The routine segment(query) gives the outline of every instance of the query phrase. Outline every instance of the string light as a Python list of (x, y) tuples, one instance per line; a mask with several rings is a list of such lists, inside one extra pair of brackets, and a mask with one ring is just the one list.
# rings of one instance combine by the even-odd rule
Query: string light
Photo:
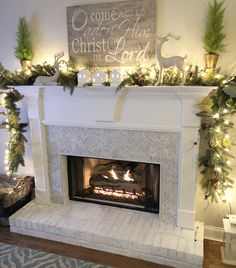
[[(203, 137), (207, 140), (207, 144), (205, 152), (199, 159), (202, 170), (202, 179), (201, 183), (205, 199), (210, 198), (212, 202), (218, 202), (224, 195), (225, 190), (232, 186), (233, 182), (229, 175), (231, 170), (230, 165), (232, 164), (228, 158), (234, 157), (228, 153), (233, 145), (231, 139), (232, 138), (229, 134), (229, 129), (233, 127), (233, 123), (230, 119), (231, 115), (236, 113), (236, 105), (235, 103), (236, 97), (232, 95), (231, 86), (235, 86), (236, 76), (230, 80), (232, 81), (223, 81), (224, 85), (220, 85), (215, 93), (210, 95), (206, 101), (205, 99), (198, 105), (201, 110), (198, 115), (204, 119), (201, 130), (205, 132)], [(213, 76), (216, 78), (220, 78), (220, 76)], [(223, 89), (229, 89), (229, 91)]]
[(24, 161), (23, 156), (25, 150), (24, 143), (26, 140), (23, 134), (25, 126), (20, 123), (20, 112), (18, 108), (15, 103), (16, 102), (23, 98), (23, 97), (19, 92), (14, 89), (10, 89), (7, 93), (0, 92), (1, 98), (0, 104), (5, 108), (3, 112), (1, 112), (5, 117), (5, 119), (1, 126), (5, 126), (5, 127), (9, 134), (10, 138), (7, 143), (7, 149), (5, 149), (5, 153), (4, 160), (6, 174), (9, 176), (18, 169), (19, 165), (24, 165)]
[[(225, 108), (223, 109), (219, 109), (218, 111), (211, 115), (213, 119), (210, 123), (210, 127), (206, 129), (212, 130), (209, 132), (210, 140), (209, 144), (212, 150), (214, 151), (214, 155), (211, 161), (213, 165), (209, 166), (207, 165), (204, 170), (208, 170), (208, 166), (212, 171), (206, 171), (205, 179), (206, 179), (205, 189), (206, 197), (207, 198), (211, 195), (212, 200), (216, 200), (224, 194), (224, 190), (221, 190), (227, 188), (226, 183), (229, 183), (226, 177), (228, 174), (227, 168), (224, 166), (228, 166), (232, 163), (228, 159), (224, 160), (224, 152), (229, 152), (231, 145), (230, 135), (227, 132), (229, 127), (231, 127), (228, 114), (230, 111)], [(206, 163), (209, 163), (209, 154), (206, 159)], [(216, 158), (223, 160), (221, 161), (217, 160)]]
[(215, 77), (217, 79), (221, 79), (222, 77), (222, 75), (220, 74), (216, 74)]
[(214, 130), (218, 133), (222, 132), (221, 131), (221, 128), (219, 127), (218, 127)]
[(223, 170), (219, 167), (215, 167), (217, 168), (215, 170), (219, 173), (223, 172), (221, 171)]
[(29, 76), (31, 75), (31, 71), (32, 70), (28, 69), (24, 71), (25, 74)]
[(155, 79), (157, 75), (155, 70), (152, 68), (150, 72), (150, 75), (149, 75), (151, 79)]
[(146, 67), (142, 67), (141, 70), (142, 73), (146, 73), (147, 72), (147, 68)]
[(219, 113), (217, 113), (213, 115), (214, 120), (215, 119), (219, 119), (220, 116)]
[(1, 100), (1, 105), (4, 106), (5, 106), (6, 102), (5, 98), (4, 98), (2, 99)]

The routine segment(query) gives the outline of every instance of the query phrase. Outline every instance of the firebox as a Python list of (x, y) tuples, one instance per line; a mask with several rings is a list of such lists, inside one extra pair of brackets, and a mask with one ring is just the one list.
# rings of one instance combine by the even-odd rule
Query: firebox
[(160, 166), (159, 164), (130, 161), (114, 160), (74, 156), (67, 156), (68, 175), (69, 195), (70, 200), (74, 200), (98, 203), (103, 204), (140, 210), (156, 213), (159, 213), (159, 199), (160, 177)]

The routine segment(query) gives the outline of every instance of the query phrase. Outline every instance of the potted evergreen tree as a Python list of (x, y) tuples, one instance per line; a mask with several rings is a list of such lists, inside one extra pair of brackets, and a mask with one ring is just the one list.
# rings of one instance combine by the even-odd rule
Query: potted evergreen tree
[(224, 40), (226, 36), (223, 31), (224, 27), (224, 16), (225, 8), (223, 7), (224, 1), (216, 0), (215, 0), (211, 3), (209, 3), (208, 8), (208, 12), (205, 26), (205, 30), (202, 39), (204, 48), (207, 53), (206, 55), (205, 53), (205, 59), (206, 69), (210, 70), (214, 70), (216, 66), (220, 52), (224, 52), (225, 50), (226, 45), (224, 44)]
[(27, 22), (25, 17), (20, 17), (19, 19), (17, 35), (17, 46), (15, 49), (15, 54), (16, 58), (20, 60), (22, 67), (23, 70), (27, 70), (31, 65), (31, 63), (33, 55), (31, 38), (31, 34), (28, 28)]

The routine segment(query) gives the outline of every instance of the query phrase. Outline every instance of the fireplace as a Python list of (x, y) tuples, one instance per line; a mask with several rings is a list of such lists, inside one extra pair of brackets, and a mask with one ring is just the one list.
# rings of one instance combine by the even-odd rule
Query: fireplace
[[(77, 88), (72, 96), (58, 87), (32, 87), (20, 88), (22, 93), (27, 97), (29, 119), (32, 141), (32, 152), (35, 172), (36, 194), (36, 202), (31, 203), (10, 218), (11, 231), (31, 235), (138, 258), (180, 268), (201, 267), (203, 256), (203, 225), (195, 222), (195, 198), (198, 149), (199, 120), (196, 116), (196, 104), (212, 89), (197, 87), (138, 87), (126, 88), (116, 94), (116, 87), (99, 87)], [(86, 196), (86, 189), (92, 187), (89, 182), (99, 164), (112, 166), (115, 171), (122, 169), (123, 176), (116, 181), (122, 181), (125, 174), (137, 169), (146, 171), (136, 174), (142, 177), (141, 184), (153, 193), (153, 207), (147, 206), (147, 196), (139, 203), (125, 202), (113, 197), (98, 198), (100, 194)], [(77, 174), (68, 186), (68, 169), (71, 160), (78, 163), (70, 172)], [(112, 206), (69, 200), (69, 195), (72, 200), (78, 198), (84, 201), (91, 201), (105, 204), (109, 202)], [(84, 169), (87, 164), (94, 166), (86, 172), (90, 174), (84, 183)], [(111, 178), (110, 166), (103, 175)], [(141, 212), (130, 208), (136, 208), (158, 213)], [(150, 179), (151, 170), (155, 170), (155, 178)], [(130, 209), (122, 209), (113, 205), (127, 207)], [(77, 156), (69, 161), (68, 156)], [(71, 193), (71, 184), (76, 186)], [(134, 186), (131, 180), (128, 186)], [(127, 191), (122, 189), (122, 194)]]
[(70, 200), (74, 200), (98, 203), (103, 204), (140, 210), (157, 213), (159, 212), (159, 193), (160, 171), (160, 165), (151, 163), (135, 162), (130, 161), (114, 160), (74, 156), (67, 156), (69, 195)]

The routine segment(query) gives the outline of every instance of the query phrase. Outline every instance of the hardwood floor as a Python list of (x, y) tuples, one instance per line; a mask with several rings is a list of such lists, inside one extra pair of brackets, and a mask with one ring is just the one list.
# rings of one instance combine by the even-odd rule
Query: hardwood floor
[[(28, 236), (23, 235), (10, 232), (9, 227), (7, 226), (0, 225), (0, 242), (3, 242), (23, 247), (27, 247), (57, 254), (90, 261), (97, 263), (108, 265), (119, 268), (125, 268), (123, 267), (132, 268), (167, 268), (167, 266), (160, 265), (144, 261), (109, 253), (104, 252), (85, 248), (62, 243)], [(205, 240), (204, 243), (204, 268), (232, 268), (233, 266), (221, 264), (220, 246), (224, 243), (215, 241)]]
[(221, 259), (220, 247), (224, 244), (221, 242), (209, 240), (204, 240), (204, 263), (203, 267), (206, 268), (231, 268), (236, 266), (222, 264)]

